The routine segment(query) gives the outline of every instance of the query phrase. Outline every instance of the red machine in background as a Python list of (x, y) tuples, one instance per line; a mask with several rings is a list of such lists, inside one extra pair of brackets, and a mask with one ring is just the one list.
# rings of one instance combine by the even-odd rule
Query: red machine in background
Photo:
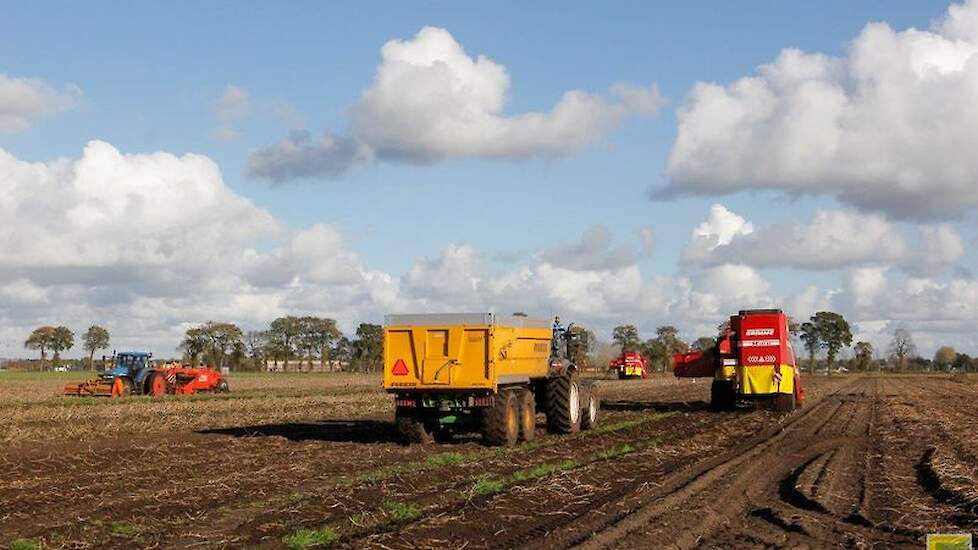
[(805, 397), (792, 345), (787, 316), (780, 309), (764, 310), (744, 310), (731, 317), (729, 325), (712, 349), (679, 354), (673, 356), (675, 376), (687, 378), (712, 377), (711, 396), (712, 406), (717, 409), (731, 409), (738, 399), (763, 399), (775, 410), (786, 412), (794, 410)]
[(648, 367), (647, 360), (640, 354), (636, 352), (626, 352), (616, 358), (612, 359), (609, 363), (609, 370), (615, 370), (619, 379), (640, 378), (644, 379), (648, 377)]
[(126, 397), (130, 395), (147, 395), (160, 396), (170, 394), (186, 395), (201, 392), (225, 393), (229, 391), (227, 379), (218, 371), (205, 367), (193, 367), (179, 363), (154, 364), (150, 360), (152, 354), (145, 352), (124, 352), (113, 356), (110, 361), (104, 361), (103, 371), (95, 378), (76, 384), (70, 384), (64, 387), (64, 395), (84, 397)]

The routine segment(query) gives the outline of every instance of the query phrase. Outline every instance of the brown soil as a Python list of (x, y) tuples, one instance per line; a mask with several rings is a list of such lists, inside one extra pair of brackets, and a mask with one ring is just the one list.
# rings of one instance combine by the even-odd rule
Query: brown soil
[[(337, 394), (300, 414), (310, 394), (275, 396), (291, 412), (286, 422), (227, 422), (227, 404), (218, 399), (193, 402), (195, 416), (213, 410), (224, 424), (188, 418), (193, 429), (134, 433), (105, 430), (57, 441), (25, 440), (0, 450), (0, 545), (27, 537), (50, 547), (82, 548), (183, 547), (283, 547), (282, 538), (301, 529), (332, 529), (339, 536), (336, 546), (354, 548), (537, 548), (920, 547), (927, 532), (974, 532), (978, 527), (978, 453), (974, 428), (978, 410), (978, 386), (938, 377), (845, 377), (809, 379), (809, 401), (791, 416), (746, 409), (716, 414), (707, 407), (709, 384), (664, 378), (603, 382), (604, 404), (598, 430), (564, 437), (542, 436), (531, 444), (508, 449), (486, 448), (476, 438), (460, 438), (440, 445), (406, 447), (397, 443), (388, 411), (367, 407), (366, 417), (351, 414), (357, 404), (387, 399), (370, 386), (325, 389)], [(157, 406), (146, 400), (129, 405), (148, 415)], [(22, 429), (16, 417), (7, 420), (9, 429)]]

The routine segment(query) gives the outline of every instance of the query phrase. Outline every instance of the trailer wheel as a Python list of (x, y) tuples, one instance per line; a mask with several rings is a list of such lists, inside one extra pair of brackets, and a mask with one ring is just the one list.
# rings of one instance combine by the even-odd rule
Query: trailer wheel
[(576, 376), (572, 374), (564, 374), (559, 376), (548, 379), (546, 389), (546, 411), (548, 432), (564, 434), (577, 432), (580, 428), (581, 420), (581, 396), (580, 385)]
[(229, 385), (226, 380), (222, 378), (218, 384), (216, 390), (217, 393), (229, 393)]
[(494, 405), (483, 410), (483, 435), (488, 445), (503, 446), (513, 446), (518, 440), (520, 432), (519, 404), (515, 391), (504, 390), (497, 393), (494, 398)]
[(773, 396), (771, 400), (771, 409), (777, 412), (789, 413), (795, 410), (796, 406), (796, 402), (794, 393), (778, 393)]
[(519, 393), (520, 440), (525, 441), (532, 441), (536, 435), (536, 403), (534, 393), (528, 388), (524, 388)]
[(587, 386), (585, 401), (581, 416), (581, 429), (586, 430), (590, 429), (596, 425), (600, 406), (600, 399), (594, 385), (591, 384)]
[(730, 410), (734, 408), (735, 398), (733, 385), (730, 381), (714, 380), (711, 386), (711, 407), (713, 410), (720, 411)]
[(423, 420), (409, 413), (406, 412), (396, 411), (395, 423), (398, 434), (405, 443), (410, 444), (429, 444), (433, 442), (433, 434), (428, 429)]
[(169, 393), (169, 385), (165, 375), (161, 372), (156, 372), (151, 375), (147, 384), (147, 391), (144, 393), (155, 396), (162, 396)]

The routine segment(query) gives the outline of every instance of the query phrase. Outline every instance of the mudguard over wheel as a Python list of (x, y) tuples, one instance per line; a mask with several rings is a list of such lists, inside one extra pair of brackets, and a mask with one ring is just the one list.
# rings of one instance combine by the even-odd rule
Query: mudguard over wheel
[(511, 446), (517, 443), (520, 433), (520, 427), (519, 402), (515, 391), (503, 390), (495, 395), (492, 406), (483, 410), (483, 435), (487, 444), (497, 446)]
[(581, 429), (586, 430), (590, 429), (596, 425), (600, 406), (600, 399), (596, 387), (592, 384), (587, 384), (584, 388), (584, 400), (582, 404), (581, 419)]
[(548, 433), (566, 434), (576, 432), (580, 429), (581, 421), (581, 387), (578, 378), (572, 374), (563, 374), (546, 380), (546, 412)]
[(428, 444), (433, 442), (433, 434), (427, 428), (425, 424), (422, 420), (407, 412), (403, 412), (397, 411), (395, 420), (396, 428), (399, 435), (404, 442), (410, 444)]
[(532, 441), (536, 435), (536, 403), (534, 393), (528, 388), (522, 388), (519, 393), (520, 441)]

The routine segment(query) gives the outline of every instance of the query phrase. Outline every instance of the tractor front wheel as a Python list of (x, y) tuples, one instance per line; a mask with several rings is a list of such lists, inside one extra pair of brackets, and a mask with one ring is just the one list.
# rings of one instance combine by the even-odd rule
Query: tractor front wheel
[(111, 390), (111, 397), (129, 397), (132, 393), (132, 383), (128, 378), (122, 377), (117, 377), (113, 382)]
[(229, 384), (225, 379), (221, 379), (217, 386), (216, 391), (218, 393), (229, 393)]

